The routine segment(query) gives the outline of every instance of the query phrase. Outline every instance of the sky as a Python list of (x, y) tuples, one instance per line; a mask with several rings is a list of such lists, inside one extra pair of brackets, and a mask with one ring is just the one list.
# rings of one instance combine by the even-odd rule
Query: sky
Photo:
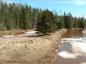
[(81, 17), (83, 17), (81, 16), (86, 17), (86, 0), (2, 0), (8, 3), (14, 3), (27, 4), (33, 7), (34, 8), (39, 8), (52, 10), (53, 11), (58, 13), (56, 14), (62, 14), (65, 12), (63, 11), (68, 12), (72, 12), (70, 13), (74, 16)]

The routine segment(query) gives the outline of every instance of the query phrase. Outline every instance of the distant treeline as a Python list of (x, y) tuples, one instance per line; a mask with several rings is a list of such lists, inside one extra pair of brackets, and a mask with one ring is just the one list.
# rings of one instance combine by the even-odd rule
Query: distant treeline
[[(58, 29), (65, 28), (69, 29), (72, 28), (86, 28), (86, 19), (82, 17), (76, 18), (78, 17), (73, 17), (69, 11), (69, 13), (65, 13), (64, 11), (64, 15), (58, 15), (58, 13), (54, 12), (53, 14), (53, 12), (48, 10), (47, 8), (47, 10), (43, 10), (38, 8), (32, 8), (31, 6), (18, 4), (13, 3), (13, 4), (0, 3), (0, 30), (4, 30), (19, 29), (26, 29), (24, 30), (29, 29), (34, 29), (41, 30), (38, 28), (42, 27), (42, 29), (51, 28), (53, 31)], [(51, 26), (46, 26), (49, 25)], [(48, 22), (49, 20), (49, 24)]]

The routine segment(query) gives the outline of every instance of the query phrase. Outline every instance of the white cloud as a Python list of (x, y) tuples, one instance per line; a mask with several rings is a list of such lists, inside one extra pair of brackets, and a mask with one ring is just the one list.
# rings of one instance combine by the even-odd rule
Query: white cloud
[(86, 0), (58, 0), (57, 3), (66, 4), (72, 4), (81, 6), (82, 5), (86, 5)]
[[(53, 1), (47, 0), (42, 0), (41, 2), (45, 2), (46, 1), (48, 3), (54, 3), (58, 4), (56, 3), (67, 4), (72, 4), (80, 6), (85, 5), (86, 5), (86, 0), (51, 0)], [(8, 0), (5, 2), (12, 3), (14, 2), (19, 3), (19, 0)], [(35, 0), (34, 2), (38, 3), (39, 2), (40, 3), (40, 0)], [(23, 0), (27, 2), (28, 1), (29, 1), (29, 0), (25, 0)], [(31, 1), (31, 0), (30, 1), (31, 2), (33, 2), (33, 0)]]
[(74, 3), (81, 6), (82, 5), (86, 5), (86, 0), (73, 0)]
[(13, 1), (7, 1), (7, 3), (13, 3)]
[(17, 3), (21, 3), (17, 0), (4, 0), (8, 3), (12, 3), (16, 2)]
[(57, 1), (58, 3), (65, 4), (73, 4), (69, 1)]
[(4, 2), (6, 0), (0, 0), (0, 2)]

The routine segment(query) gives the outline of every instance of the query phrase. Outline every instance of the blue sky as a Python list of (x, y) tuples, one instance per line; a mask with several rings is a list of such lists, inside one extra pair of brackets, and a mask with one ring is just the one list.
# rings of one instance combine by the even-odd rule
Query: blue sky
[(86, 17), (86, 0), (6, 0), (7, 3), (13, 3), (13, 2), (17, 3), (26, 4), (30, 5), (35, 8), (39, 8), (46, 9), (46, 8), (53, 11), (59, 13), (57, 14), (61, 14), (65, 11), (66, 12), (71, 12), (73, 16), (77, 16), (79, 17), (83, 16)]

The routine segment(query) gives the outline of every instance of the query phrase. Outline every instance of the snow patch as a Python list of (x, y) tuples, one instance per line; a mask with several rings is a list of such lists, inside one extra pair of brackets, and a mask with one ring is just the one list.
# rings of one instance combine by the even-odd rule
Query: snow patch
[(75, 42), (71, 43), (73, 51), (75, 52), (73, 53), (78, 53), (78, 54), (86, 56), (86, 43), (82, 42)]
[[(79, 56), (86, 56), (86, 39), (81, 38), (77, 39), (73, 38), (68, 38), (65, 40), (64, 38), (62, 42), (64, 43), (67, 43), (68, 40), (70, 42), (68, 42), (71, 46), (70, 50), (71, 48), (72, 52), (70, 53), (68, 53), (70, 52), (65, 49), (59, 52), (58, 54), (60, 57), (67, 58), (77, 58)], [(65, 45), (64, 49), (66, 47)], [(64, 41), (65, 42), (63, 42), (63, 41)], [(64, 47), (64, 44), (63, 45)]]
[(72, 59), (77, 58), (75, 54), (71, 53), (66, 52), (68, 51), (65, 51), (58, 53), (58, 55), (64, 58), (74, 58)]
[(82, 64), (86, 64), (86, 62), (82, 62), (84, 63), (79, 63)]

